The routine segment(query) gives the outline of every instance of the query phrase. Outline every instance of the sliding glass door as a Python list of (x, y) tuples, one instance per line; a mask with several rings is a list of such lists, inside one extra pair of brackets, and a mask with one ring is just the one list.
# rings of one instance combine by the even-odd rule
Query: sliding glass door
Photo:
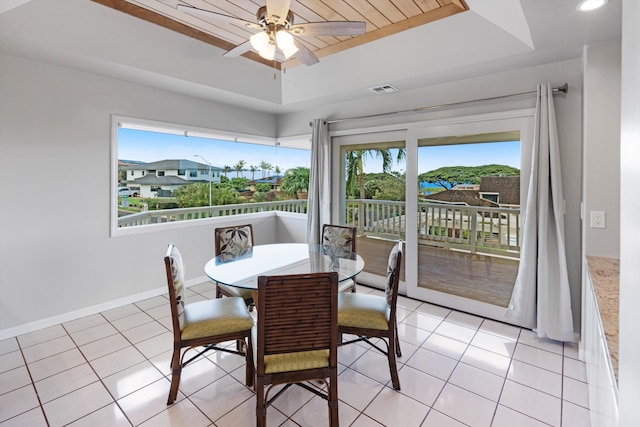
[(503, 321), (518, 270), (522, 195), (526, 189), (522, 189), (520, 175), (528, 176), (529, 160), (526, 155), (529, 137), (530, 114), (527, 110), (516, 117), (501, 117), (494, 114), (483, 117), (452, 119), (390, 132), (370, 132), (334, 138), (334, 164), (339, 164), (339, 174), (334, 181), (334, 193), (341, 197), (334, 205), (334, 216), (344, 223), (358, 227), (358, 252), (365, 258), (366, 266), (361, 282), (382, 286), (386, 272), (386, 257), (393, 241), (400, 238), (405, 241), (405, 258), (401, 289), (410, 297)]

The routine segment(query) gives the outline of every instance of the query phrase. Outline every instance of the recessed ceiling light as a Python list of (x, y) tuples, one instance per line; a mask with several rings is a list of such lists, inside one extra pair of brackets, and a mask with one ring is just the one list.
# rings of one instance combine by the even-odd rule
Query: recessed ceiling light
[(608, 0), (584, 0), (577, 6), (577, 10), (582, 11), (588, 11), (596, 9), (601, 7), (608, 3)]

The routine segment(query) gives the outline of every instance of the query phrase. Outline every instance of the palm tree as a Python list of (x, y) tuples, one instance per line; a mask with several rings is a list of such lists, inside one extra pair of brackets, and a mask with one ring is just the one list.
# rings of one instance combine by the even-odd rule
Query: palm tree
[(252, 181), (255, 181), (255, 173), (258, 169), (258, 167), (256, 166), (251, 165), (249, 168), (250, 173), (251, 171), (252, 177)]
[(274, 170), (274, 171), (276, 175), (280, 175), (281, 171), (281, 170), (277, 165)]
[(265, 171), (269, 171), (272, 169), (272, 165), (269, 163), (265, 161), (261, 161), (260, 166), (260, 168), (262, 172), (262, 176), (264, 179), (265, 175)]
[(303, 167), (295, 167), (297, 168), (288, 169), (283, 177), (281, 189), (286, 194), (294, 196), (298, 199), (297, 192), (308, 192), (310, 172), (309, 168)]
[[(346, 154), (346, 169), (347, 181), (346, 183), (347, 191), (351, 193), (356, 189), (356, 183), (359, 190), (360, 199), (365, 199), (365, 195), (364, 178), (365, 174), (364, 170), (365, 160), (367, 155), (372, 158), (378, 158), (382, 159), (382, 168), (384, 173), (389, 173), (393, 162), (392, 154), (390, 149), (371, 149), (367, 150), (349, 151)], [(396, 160), (400, 161), (404, 160), (406, 156), (406, 152), (405, 148), (399, 148)]]
[(244, 160), (239, 160), (234, 167), (234, 169), (236, 172), (236, 177), (239, 177), (239, 174), (243, 169), (246, 163)]
[(223, 168), (223, 172), (225, 176), (226, 177), (228, 178), (227, 174), (232, 171), (232, 168), (230, 166), (226, 165)]

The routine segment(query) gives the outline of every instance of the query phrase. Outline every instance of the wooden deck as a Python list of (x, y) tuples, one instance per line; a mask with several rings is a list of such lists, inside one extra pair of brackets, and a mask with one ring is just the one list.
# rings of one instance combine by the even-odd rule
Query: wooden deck
[[(418, 275), (418, 286), (504, 307), (509, 303), (518, 268), (518, 261), (483, 255), (471, 254), (419, 244), (418, 249), (419, 270)], [(394, 242), (361, 236), (357, 240), (357, 251), (365, 261), (365, 271), (374, 274), (385, 276), (388, 255)], [(401, 272), (401, 280), (405, 280), (404, 261)]]

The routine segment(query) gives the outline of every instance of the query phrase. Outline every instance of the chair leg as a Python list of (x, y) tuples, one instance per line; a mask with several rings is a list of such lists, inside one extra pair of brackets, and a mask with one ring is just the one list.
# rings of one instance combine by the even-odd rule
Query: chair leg
[(256, 427), (266, 427), (266, 410), (264, 398), (264, 385), (256, 385)]
[(167, 406), (171, 404), (176, 400), (180, 381), (181, 373), (182, 366), (180, 358), (180, 348), (174, 348), (172, 359), (172, 376), (169, 394), (167, 402)]
[(395, 349), (397, 357), (402, 357), (399, 338), (397, 329), (397, 325), (396, 323), (395, 330)]
[(330, 380), (328, 394), (329, 418), (330, 423), (330, 427), (339, 427), (338, 401), (338, 390), (337, 373), (337, 369), (333, 369), (333, 370), (330, 376)]
[(254, 386), (255, 367), (254, 366), (253, 355), (251, 337), (248, 337), (248, 341), (246, 345), (245, 360), (245, 382), (248, 388)]
[(216, 282), (216, 298), (219, 299), (217, 298), (222, 298), (223, 296), (222, 292), (220, 288)]
[(400, 385), (399, 378), (397, 370), (396, 357), (396, 353), (394, 350), (395, 345), (394, 345), (396, 338), (394, 335), (389, 338), (389, 343), (387, 355), (388, 355), (388, 360), (391, 377), (393, 386), (395, 390), (400, 390)]

